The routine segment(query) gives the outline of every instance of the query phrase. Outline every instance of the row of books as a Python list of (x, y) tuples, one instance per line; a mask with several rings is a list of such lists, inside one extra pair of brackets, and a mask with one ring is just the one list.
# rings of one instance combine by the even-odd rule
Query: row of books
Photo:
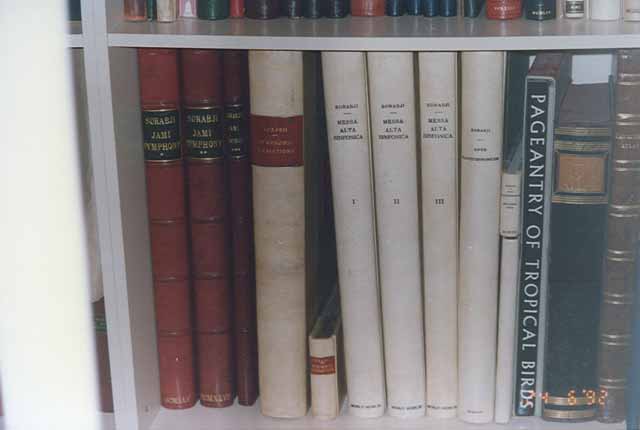
[[(290, 51), (255, 51), (245, 52), (202, 50), (139, 49), (139, 65), (152, 261), (155, 288), (162, 403), (167, 408), (191, 407), (199, 396), (206, 406), (227, 406), (242, 387), (241, 378), (252, 375), (251, 402), (255, 400), (259, 378), (262, 414), (275, 417), (306, 416), (309, 381), (307, 350), (311, 349), (311, 391), (319, 378), (331, 381), (324, 389), (325, 417), (339, 414), (339, 375), (345, 373), (349, 413), (359, 417), (405, 416), (457, 417), (468, 422), (508, 422), (511, 416), (539, 415), (548, 420), (620, 422), (626, 415), (626, 373), (630, 363), (635, 244), (639, 213), (636, 193), (640, 172), (634, 119), (640, 115), (638, 75), (640, 51), (624, 50), (616, 53), (616, 77), (610, 84), (571, 84), (571, 54), (538, 53), (531, 67), (529, 53), (479, 52), (324, 52), (319, 54)], [(340, 370), (340, 327), (344, 344), (345, 372)], [(316, 354), (313, 337), (331, 340)], [(195, 328), (190, 323), (191, 288), (194, 292)], [(340, 324), (334, 288), (338, 276)]]
[[(484, 7), (485, 0), (333, 0), (326, 2), (315, 0), (287, 0), (282, 2), (275, 0), (125, 0), (124, 5), (125, 19), (132, 21), (156, 20), (160, 22), (172, 22), (180, 17), (214, 20), (245, 17), (260, 19), (269, 19), (283, 16), (291, 18), (318, 18), (322, 17), (341, 18), (350, 14), (354, 16), (389, 16), (414, 15), (454, 17), (460, 15), (467, 17), (477, 17)], [(640, 20), (640, 0), (562, 0), (558, 8), (557, 0), (486, 0), (486, 18), (500, 20), (520, 18), (524, 14), (527, 19), (541, 21), (555, 18), (560, 15), (572, 19), (588, 18), (596, 20), (614, 20), (623, 19), (633, 21)]]

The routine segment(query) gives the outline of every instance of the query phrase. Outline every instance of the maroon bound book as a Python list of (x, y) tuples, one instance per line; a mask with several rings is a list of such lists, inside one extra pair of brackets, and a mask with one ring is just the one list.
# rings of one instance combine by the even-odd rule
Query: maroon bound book
[(181, 51), (182, 63), (184, 136), (187, 167), (191, 237), (192, 276), (194, 282), (200, 401), (204, 406), (223, 407), (231, 405), (235, 397), (233, 361), (232, 300), (228, 230), (224, 152), (222, 63), (222, 52), (213, 50), (186, 49)]
[(354, 16), (385, 16), (385, 0), (351, 0), (351, 14)]
[(253, 250), (251, 165), (248, 154), (249, 137), (248, 68), (247, 51), (224, 51), (225, 106), (225, 133), (230, 193), (230, 214), (232, 234), (235, 323), (236, 376), (239, 405), (253, 405), (258, 394), (258, 370), (257, 359), (255, 284)]
[(161, 399), (161, 405), (171, 409), (183, 409), (193, 406), (196, 400), (195, 389), (191, 304), (190, 273), (189, 268), (185, 184), (180, 127), (178, 64), (177, 51), (173, 49), (138, 49), (138, 60), (143, 129), (145, 166), (155, 305)]

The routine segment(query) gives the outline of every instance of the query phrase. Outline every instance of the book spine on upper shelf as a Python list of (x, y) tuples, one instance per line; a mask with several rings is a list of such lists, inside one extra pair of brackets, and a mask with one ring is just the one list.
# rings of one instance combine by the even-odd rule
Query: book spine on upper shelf
[(450, 17), (457, 16), (458, 10), (457, 4), (457, 0), (438, 0), (438, 11), (440, 15), (446, 17)]
[(406, 11), (408, 15), (413, 15), (413, 16), (422, 14), (423, 12), (423, 8), (422, 6), (423, 0), (405, 0), (406, 2)]
[(609, 84), (570, 85), (562, 105), (555, 128), (554, 153), (554, 175), (551, 211), (549, 257), (547, 331), (544, 365), (544, 378), (542, 416), (545, 420), (567, 422), (595, 420), (599, 401), (597, 368), (598, 330), (605, 237), (606, 213), (609, 189), (608, 178), (611, 132), (610, 127)]
[(178, 7), (178, 13), (180, 17), (185, 18), (197, 18), (197, 9), (196, 0), (179, 0)]
[(197, 15), (199, 19), (215, 20), (226, 19), (229, 15), (229, 0), (197, 0)]
[(418, 210), (417, 159), (414, 76), (413, 54), (409, 52), (373, 52), (367, 54), (372, 137), (377, 228), (386, 375), (387, 387), (387, 401), (390, 415), (399, 417), (422, 416), (425, 412), (425, 371), (421, 279), (420, 244)]
[[(306, 5), (307, 0), (284, 0), (284, 5), (283, 3), (284, 8), (282, 12), (282, 16), (286, 16), (290, 18), (301, 18), (303, 15), (303, 10)], [(316, 0), (310, 0), (313, 1), (318, 1)]]
[(640, 0), (623, 0), (623, 17), (625, 21), (640, 21)]
[(245, 0), (230, 0), (230, 6), (229, 4), (230, 11), (230, 15), (228, 15), (232, 18), (241, 18), (245, 16)]
[(385, 15), (385, 0), (350, 0), (351, 10), (351, 16), (381, 16)]
[(540, 21), (554, 19), (556, 18), (556, 4), (555, 0), (525, 0), (525, 15), (527, 19)]
[[(157, 16), (156, 11), (156, 0), (146, 0), (146, 14), (146, 19), (150, 21), (155, 20)], [(125, 4), (128, 1), (132, 2), (139, 1), (145, 1), (145, 0), (125, 0)]]
[(142, 49), (138, 50), (138, 58), (144, 152), (152, 268), (156, 313), (156, 322), (161, 398), (161, 405), (171, 409), (181, 409), (193, 406), (196, 400), (195, 389), (191, 304), (191, 293), (188, 251), (188, 234), (185, 191), (185, 179), (180, 130), (178, 54), (174, 49)]
[(460, 179), (460, 240), (459, 244), (460, 266), (459, 297), (459, 418), (466, 422), (479, 423), (492, 422), (494, 415), (498, 296), (499, 254), (499, 209), (503, 130), (505, 57), (503, 52), (462, 52), (461, 103), (462, 109)]
[(374, 203), (371, 158), (371, 142), (367, 88), (366, 57), (364, 52), (322, 52), (323, 77), (333, 200), (335, 217), (336, 243), (340, 296), (342, 312), (349, 414), (360, 417), (379, 417), (385, 413), (385, 383), (382, 335), (374, 213)]
[(405, 14), (406, 10), (406, 5), (405, 0), (385, 0), (385, 14), (388, 16), (401, 16)]
[(228, 167), (231, 237), (233, 262), (234, 325), (236, 385), (239, 405), (253, 405), (258, 395), (258, 377), (254, 259), (251, 166), (249, 155), (249, 92), (247, 52), (225, 50), (223, 53), (224, 81), (224, 104), (225, 152)]
[(143, 21), (147, 20), (149, 11), (148, 10), (147, 0), (124, 0), (123, 9), (124, 19), (127, 21)]
[(480, 13), (485, 2), (485, 0), (463, 0), (464, 8), (464, 17), (477, 17)]
[(294, 51), (249, 51), (251, 129), (251, 158), (253, 173), (253, 192), (259, 367), (259, 380), (262, 414), (274, 417), (301, 417), (307, 414), (307, 387), (306, 276), (305, 251), (305, 169), (303, 159), (303, 68), (302, 53)]
[(316, 19), (322, 17), (324, 13), (323, 9), (326, 2), (319, 0), (305, 0), (302, 6), (304, 18)]
[(567, 18), (585, 18), (585, 0), (564, 0), (563, 5), (563, 16)]
[(522, 15), (522, 0), (487, 0), (486, 15), (488, 19), (493, 19), (504, 20), (520, 18)]
[(326, 17), (331, 18), (341, 18), (347, 16), (349, 12), (349, 0), (328, 0), (326, 7)]
[(281, 16), (281, 0), (245, 0), (245, 14), (248, 18), (257, 19), (272, 19)]
[(235, 396), (233, 372), (233, 358), (231, 304), (232, 287), (229, 272), (230, 265), (223, 140), (222, 53), (214, 50), (184, 49), (181, 53), (181, 60), (183, 87), (183, 117), (189, 203), (191, 262), (194, 290), (196, 321), (196, 342), (198, 354), (198, 382), (201, 404), (211, 407), (223, 407), (231, 405)]
[(622, 16), (622, 2), (618, 0), (613, 1), (611, 0), (590, 0), (590, 18), (593, 20), (619, 20)]
[(177, 0), (156, 0), (156, 20), (159, 22), (174, 22), (177, 18), (178, 15)]
[(422, 3), (422, 14), (425, 16), (429, 17), (438, 16), (440, 13), (440, 0), (423, 0)]
[(610, 178), (611, 182), (607, 221), (607, 244), (605, 252), (604, 274), (602, 288), (602, 301), (600, 305), (599, 348), (598, 354), (599, 400), (598, 420), (602, 422), (619, 422), (625, 420), (627, 403), (625, 392), (631, 356), (631, 336), (634, 282), (634, 249), (637, 238), (640, 218), (640, 196), (637, 192), (640, 186), (640, 145), (637, 140), (640, 130), (640, 125), (637, 121), (640, 111), (637, 101), (640, 96), (640, 50), (619, 50), (616, 55), (617, 68), (617, 81), (615, 85), (615, 131)]
[(422, 208), (424, 309), (425, 325), (427, 379), (426, 383), (427, 415), (436, 418), (451, 418), (456, 416), (458, 376), (457, 335), (458, 208), (458, 57), (454, 52), (419, 52), (418, 57), (418, 74), (420, 100)]

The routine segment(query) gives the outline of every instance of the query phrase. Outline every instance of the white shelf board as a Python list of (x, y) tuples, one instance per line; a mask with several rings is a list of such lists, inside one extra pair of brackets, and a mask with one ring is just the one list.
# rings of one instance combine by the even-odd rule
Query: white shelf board
[(84, 40), (82, 30), (82, 23), (79, 21), (69, 21), (69, 32), (67, 36), (67, 44), (69, 48), (84, 48)]
[(348, 17), (340, 19), (296, 19), (280, 18), (273, 20), (230, 19), (215, 21), (184, 19), (171, 23), (145, 22), (117, 22), (108, 36), (109, 47), (148, 47), (254, 49), (332, 50), (542, 50), (559, 49), (605, 49), (629, 47), (640, 47), (640, 23), (617, 21), (597, 21), (560, 19), (543, 22), (524, 20), (502, 21), (488, 20), (484, 17), (472, 18), (428, 18), (420, 16), (405, 16), (401, 17)]
[(625, 430), (625, 423), (613, 424), (603, 424), (595, 422), (583, 423), (576, 425), (546, 422), (538, 418), (516, 418), (509, 425), (497, 424), (489, 424), (481, 425), (464, 423), (456, 419), (438, 420), (426, 418), (404, 419), (386, 416), (376, 419), (355, 418), (344, 414), (336, 420), (328, 421), (315, 419), (309, 415), (301, 419), (276, 419), (262, 416), (256, 403), (253, 407), (234, 406), (222, 409), (206, 408), (198, 405), (190, 409), (177, 411), (161, 408), (150, 430), (174, 430), (178, 429), (199, 430), (351, 430), (456, 430), (569, 430), (577, 429), (584, 430)]

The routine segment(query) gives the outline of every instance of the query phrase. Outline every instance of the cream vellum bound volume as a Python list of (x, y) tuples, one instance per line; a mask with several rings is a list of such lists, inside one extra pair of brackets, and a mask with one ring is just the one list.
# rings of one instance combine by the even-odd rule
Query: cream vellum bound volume
[(366, 54), (362, 52), (322, 52), (322, 62), (327, 128), (335, 218), (338, 270), (345, 354), (346, 377), (348, 390), (348, 410), (351, 415), (362, 417), (379, 417), (385, 413), (385, 380), (376, 246), (375, 237), (373, 184), (371, 164), (371, 146), (366, 71)]
[(378, 242), (388, 412), (390, 416), (403, 417), (423, 416), (425, 412), (425, 365), (422, 308), (420, 245), (418, 209), (416, 122), (413, 54), (409, 52), (376, 52), (367, 54), (371, 113), (371, 129), (373, 150), (376, 214)]
[(504, 74), (505, 60), (503, 52), (462, 52), (461, 102), (462, 114), (461, 137), (460, 240), (459, 325), (459, 402), (458, 416), (464, 421), (472, 423), (485, 423), (493, 421), (494, 415), (498, 296), (499, 250), (499, 221), (504, 92)]
[[(303, 166), (280, 167), (267, 167), (253, 164), (252, 168), (253, 178), (254, 229), (255, 247), (257, 317), (259, 366), (260, 402), (261, 412), (267, 416), (288, 418), (305, 416), (308, 410), (307, 397), (308, 392), (306, 310), (305, 260), (305, 178)], [(251, 115), (285, 118), (303, 116), (303, 60), (301, 52), (289, 51), (249, 51), (249, 64)]]
[(421, 153), (423, 261), (426, 368), (427, 416), (439, 418), (455, 417), (457, 413), (457, 390), (458, 382), (457, 333), (458, 209), (457, 176), (458, 154), (457, 87), (458, 83), (457, 64), (457, 52), (419, 52), (418, 57), (420, 107)]

